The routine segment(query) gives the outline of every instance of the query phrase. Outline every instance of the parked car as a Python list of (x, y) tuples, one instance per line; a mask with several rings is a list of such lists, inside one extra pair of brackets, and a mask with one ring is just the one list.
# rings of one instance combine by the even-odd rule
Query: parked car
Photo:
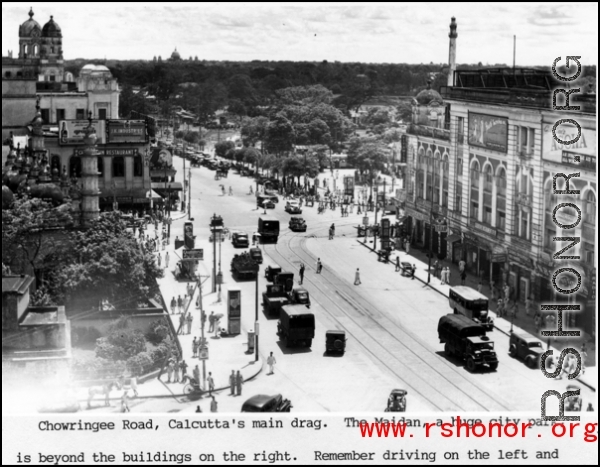
[(300, 214), (302, 213), (302, 209), (300, 207), (299, 201), (294, 200), (290, 200), (286, 202), (285, 211), (291, 214)]
[(247, 234), (243, 232), (234, 232), (232, 235), (232, 243), (235, 248), (247, 248), (249, 247), (249, 243), (248, 234)]
[(289, 222), (289, 229), (295, 232), (306, 232), (307, 228), (306, 222), (305, 222), (303, 218), (299, 217), (292, 217)]
[(253, 260), (259, 264), (262, 264), (263, 260), (262, 251), (258, 248), (251, 248), (249, 251), (250, 255)]
[(527, 334), (518, 334), (513, 332), (510, 336), (509, 343), (509, 352), (510, 356), (524, 361), (529, 368), (539, 368), (541, 355), (544, 353), (542, 342), (534, 337)]
[(290, 412), (292, 407), (291, 403), (288, 399), (284, 399), (281, 393), (273, 396), (263, 395), (256, 395), (245, 401), (240, 412)]
[(406, 404), (406, 399), (407, 391), (403, 389), (393, 389), (388, 398), (387, 406), (384, 412), (405, 412), (407, 403)]

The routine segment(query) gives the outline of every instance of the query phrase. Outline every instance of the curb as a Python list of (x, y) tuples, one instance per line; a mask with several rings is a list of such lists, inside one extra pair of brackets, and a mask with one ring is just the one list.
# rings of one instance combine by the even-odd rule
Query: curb
[[(430, 289), (435, 291), (446, 298), (449, 297), (443, 292), (434, 287), (430, 286), (427, 282), (415, 276), (415, 279), (419, 280), (424, 284), (429, 286)], [(590, 389), (594, 392), (596, 392), (596, 388), (589, 383), (581, 379), (577, 379), (576, 381)], [(495, 329), (507, 336), (510, 337), (510, 333), (494, 325), (494, 329)], [(374, 248), (372, 248), (368, 245), (357, 240), (357, 243), (367, 248), (372, 252), (376, 252)], [(391, 262), (388, 262), (393, 266), (395, 265)], [(527, 332), (529, 335), (530, 333), (524, 330), (522, 331)]]

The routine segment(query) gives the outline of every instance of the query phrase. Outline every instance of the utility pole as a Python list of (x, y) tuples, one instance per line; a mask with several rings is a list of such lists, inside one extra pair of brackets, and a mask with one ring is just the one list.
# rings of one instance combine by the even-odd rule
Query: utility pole
[(255, 362), (257, 362), (259, 358), (259, 270), (260, 268), (257, 262), (256, 264), (256, 270), (255, 291)]
[[(186, 157), (186, 143), (184, 140), (183, 145), (183, 155), (182, 153), (183, 161), (183, 204), (185, 208), (186, 200), (186, 182), (185, 184), (186, 178), (186, 163), (185, 165)], [(184, 209), (184, 213), (185, 215), (185, 211)]]
[[(202, 280), (203, 276), (199, 276), (198, 279), (197, 287), (199, 291), (198, 303), (200, 311), (201, 338), (201, 344), (206, 346), (205, 332), (204, 327), (204, 322), (203, 318), (205, 314), (203, 307), (203, 291), (202, 286), (203, 282)], [(204, 391), (206, 387), (205, 383), (206, 381), (206, 360), (202, 359), (202, 381), (201, 387)], [(204, 276), (205, 282), (209, 277)]]
[(191, 167), (189, 168), (188, 177), (188, 220), (192, 221), (191, 214), (191, 198), (192, 200), (191, 193), (191, 179), (192, 181), (191, 172)]

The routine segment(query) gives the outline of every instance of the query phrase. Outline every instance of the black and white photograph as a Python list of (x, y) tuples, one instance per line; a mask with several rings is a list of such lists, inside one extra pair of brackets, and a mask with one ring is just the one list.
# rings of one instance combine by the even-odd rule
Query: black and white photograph
[[(27, 429), (59, 441), (68, 453), (67, 434), (55, 422), (140, 420), (158, 433), (168, 425), (222, 422), (265, 429), (281, 420), (293, 421), (287, 444), (303, 433), (330, 436), (352, 447), (344, 432), (325, 427), (319, 417), (333, 416), (366, 447), (365, 432), (379, 432), (382, 419), (420, 430), (419, 449), (449, 441), (438, 424), (424, 437), (424, 421), (465, 414), (470, 420), (519, 417), (539, 430), (558, 421), (582, 420), (579, 428), (570, 427), (581, 463), (597, 464), (597, 113), (598, 8), (596, 3), (438, 3), (292, 2), (122, 3), (2, 2), (2, 386), (3, 448)], [(397, 457), (303, 453), (286, 457), (215, 458), (236, 463), (411, 462), (405, 453), (416, 449), (404, 440)], [(418, 451), (412, 462), (576, 463), (555, 453), (550, 437), (541, 456), (519, 457), (517, 441), (486, 438), (488, 443), (506, 443), (509, 457), (430, 457)], [(56, 459), (15, 447), (2, 463), (83, 463), (79, 457)], [(211, 457), (127, 457), (118, 450), (115, 462), (206, 463)]]

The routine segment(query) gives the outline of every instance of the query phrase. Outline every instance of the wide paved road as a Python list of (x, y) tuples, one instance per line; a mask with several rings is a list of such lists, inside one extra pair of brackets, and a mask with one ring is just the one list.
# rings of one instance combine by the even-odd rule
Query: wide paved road
[[(277, 358), (276, 375), (262, 375), (245, 387), (245, 394), (281, 393), (293, 401), (295, 411), (369, 412), (383, 410), (391, 388), (408, 389), (408, 411), (461, 411), (476, 412), (518, 410), (539, 413), (541, 394), (549, 389), (565, 390), (568, 382), (547, 380), (541, 373), (508, 356), (508, 337), (498, 331), (491, 333), (500, 362), (498, 371), (473, 373), (467, 371), (462, 363), (446, 357), (436, 334), (439, 317), (451, 311), (445, 298), (422, 284), (394, 273), (392, 267), (377, 262), (376, 256), (357, 243), (355, 226), (360, 222), (359, 216), (342, 217), (329, 211), (319, 216), (314, 208), (305, 208), (302, 216), (308, 221), (307, 233), (293, 233), (286, 228), (289, 218), (282, 201), (269, 213), (281, 221), (281, 236), (277, 245), (262, 245), (266, 261), (261, 269), (260, 294), (267, 286), (261, 274), (267, 264), (276, 264), (297, 274), (300, 263), (307, 265), (304, 286), (310, 291), (317, 323), (312, 349), (287, 349), (276, 336), (276, 319), (269, 319), (260, 311), (260, 350), (264, 358), (272, 351)], [(213, 172), (205, 168), (192, 169), (192, 208), (196, 236), (205, 240), (209, 236), (208, 224), (212, 213), (220, 214), (229, 230), (242, 230), (251, 235), (257, 229), (257, 221), (263, 211), (256, 209), (254, 196), (248, 194), (252, 180), (230, 173), (229, 178), (215, 181)], [(226, 288), (242, 289), (244, 330), (254, 328), (254, 283), (234, 282), (229, 272), (229, 263), (235, 251), (228, 240), (222, 244), (222, 266)], [(325, 331), (329, 329), (345, 329), (349, 338), (347, 352), (342, 358), (325, 356)], [(354, 270), (361, 268), (362, 286), (353, 286)], [(336, 238), (331, 242), (327, 237), (327, 230), (333, 221), (336, 226)], [(315, 275), (316, 258), (321, 257), (324, 267), (322, 275)], [(221, 196), (220, 185), (233, 188), (234, 196)], [(206, 251), (204, 267), (209, 269), (213, 251)], [(591, 400), (592, 394), (583, 386), (583, 400)], [(181, 169), (182, 159), (176, 159), (176, 166)]]

